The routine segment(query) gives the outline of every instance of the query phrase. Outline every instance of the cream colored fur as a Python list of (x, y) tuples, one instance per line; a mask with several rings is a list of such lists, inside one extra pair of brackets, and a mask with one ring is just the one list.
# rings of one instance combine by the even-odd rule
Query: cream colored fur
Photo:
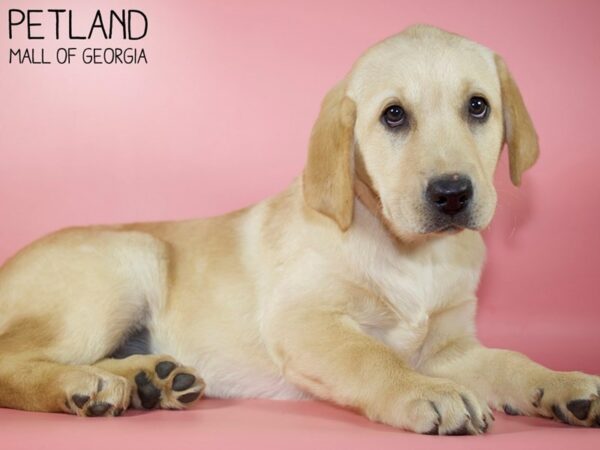
[[(490, 408), (504, 408), (526, 414), (558, 417), (578, 426), (598, 424), (600, 379), (589, 374), (552, 372), (513, 352), (482, 348), (475, 336), (476, 291), (486, 251), (479, 233), (491, 220), (497, 199), (491, 180), (503, 143), (508, 141), (513, 182), (537, 159), (537, 137), (514, 81), (501, 58), (478, 44), (431, 27), (415, 26), (376, 45), (361, 57), (344, 80), (327, 96), (312, 136), (306, 170), (286, 191), (247, 209), (216, 218), (187, 221), (69, 229), (45, 237), (14, 256), (0, 271), (0, 407), (86, 414), (72, 403), (75, 393), (112, 406), (106, 414), (119, 412), (130, 404), (139, 407), (134, 378), (140, 370), (150, 374), (158, 361), (181, 361), (199, 380), (190, 390), (200, 392), (205, 381), (207, 395), (218, 397), (321, 398), (356, 409), (374, 420), (422, 433), (473, 434), (483, 433), (493, 420)], [(473, 226), (456, 233), (427, 232), (428, 222), (423, 207), (423, 190), (429, 178), (449, 172), (469, 174), (475, 187)], [(126, 333), (141, 322), (149, 327), (154, 355), (134, 356), (120, 361), (105, 359), (124, 339)], [(392, 135), (380, 122), (382, 110), (399, 101), (411, 115), (410, 131)], [(492, 109), (487, 123), (477, 127), (465, 120), (463, 107), (470, 95), (485, 95)], [(161, 407), (181, 407), (171, 386), (155, 377), (162, 390)], [(589, 401), (589, 411), (582, 419), (573, 414), (573, 400)]]

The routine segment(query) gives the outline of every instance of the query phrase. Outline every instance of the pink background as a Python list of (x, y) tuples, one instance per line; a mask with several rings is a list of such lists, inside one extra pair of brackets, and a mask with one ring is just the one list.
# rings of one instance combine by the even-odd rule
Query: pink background
[[(600, 250), (597, 174), (600, 168), (597, 113), (600, 102), (600, 1), (348, 1), (106, 1), (10, 1), (0, 4), (0, 263), (31, 240), (52, 230), (69, 225), (186, 218), (219, 214), (248, 205), (282, 190), (302, 170), (309, 133), (322, 97), (367, 46), (417, 21), (433, 24), (475, 39), (504, 56), (520, 86), (540, 136), (542, 157), (518, 191), (510, 185), (504, 157), (497, 173), (499, 204), (495, 220), (485, 235), (489, 250), (488, 263), (480, 291), (479, 335), (486, 344), (520, 350), (550, 367), (600, 373), (600, 308), (597, 285)], [(326, 406), (260, 402), (210, 402), (191, 412), (136, 415), (100, 426), (124, 428), (157, 424), (197, 439), (181, 427), (197, 420), (212, 428), (208, 437), (199, 429), (198, 444), (233, 436), (228, 430), (262, 442), (282, 442), (288, 432), (334, 433), (332, 442), (361, 443), (357, 436), (372, 436), (368, 442), (412, 442), (413, 448), (432, 444), (367, 422), (357, 416)], [(149, 37), (130, 44), (145, 48), (149, 64), (135, 66), (85, 65), (79, 60), (70, 65), (8, 65), (8, 47), (46, 47), (48, 60), (57, 46), (128, 46), (120, 41), (54, 41), (50, 22), (46, 41), (7, 40), (7, 8), (73, 8), (76, 32), (88, 26), (96, 8), (140, 8), (149, 16)], [(561, 442), (558, 436), (600, 440), (596, 430), (576, 430), (533, 419), (509, 418), (496, 427), (496, 433), (523, 436), (541, 429), (554, 433), (552, 442)], [(72, 430), (74, 420), (83, 439), (90, 428), (87, 421), (37, 414), (39, 428)], [(10, 428), (13, 438), (29, 428), (31, 415), (0, 411), (0, 436)], [(270, 432), (271, 423), (282, 419), (281, 428)], [(12, 443), (27, 446), (30, 438)], [(271, 435), (258, 439), (261, 430)], [(306, 437), (295, 444), (312, 442)]]

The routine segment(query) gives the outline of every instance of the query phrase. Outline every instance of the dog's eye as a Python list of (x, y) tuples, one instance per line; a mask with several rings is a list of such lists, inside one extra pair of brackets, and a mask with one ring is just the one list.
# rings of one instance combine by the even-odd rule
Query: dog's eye
[(486, 100), (482, 97), (478, 96), (473, 96), (469, 101), (469, 112), (470, 116), (476, 119), (482, 119), (486, 118), (489, 110), (489, 106)]
[(391, 128), (395, 128), (404, 124), (406, 119), (406, 115), (404, 109), (397, 105), (393, 105), (386, 108), (382, 116), (382, 120), (386, 123), (385, 124)]

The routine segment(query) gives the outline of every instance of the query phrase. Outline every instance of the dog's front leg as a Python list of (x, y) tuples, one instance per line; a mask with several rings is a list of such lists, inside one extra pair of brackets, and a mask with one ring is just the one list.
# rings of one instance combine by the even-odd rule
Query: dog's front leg
[(425, 376), (410, 369), (394, 351), (363, 332), (357, 322), (341, 311), (324, 310), (323, 306), (314, 305), (270, 316), (263, 330), (272, 356), (280, 367), (286, 379), (315, 396), (360, 411), (370, 419), (421, 433), (440, 434), (478, 434), (486, 431), (492, 412), (479, 402), (470, 390), (449, 380)]
[(418, 368), (419, 372), (431, 376), (448, 378), (471, 388), (483, 401), (487, 401), (492, 407), (512, 415), (534, 415), (552, 418), (568, 424), (596, 427), (600, 426), (600, 377), (577, 372), (559, 372), (543, 367), (517, 352), (483, 347), (472, 337), (464, 336), (457, 338), (440, 341), (438, 347), (430, 346), (431, 356), (424, 358)]

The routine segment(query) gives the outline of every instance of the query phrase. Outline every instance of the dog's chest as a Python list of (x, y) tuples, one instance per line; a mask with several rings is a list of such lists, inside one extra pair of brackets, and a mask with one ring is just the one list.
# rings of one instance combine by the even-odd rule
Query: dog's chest
[(370, 254), (364, 253), (360, 265), (375, 300), (359, 312), (357, 319), (365, 331), (394, 349), (408, 361), (414, 361), (430, 334), (435, 331), (431, 329), (434, 322), (432, 318), (460, 303), (473, 298), (478, 283), (483, 253), (483, 245), (478, 235), (474, 240), (469, 236), (455, 236), (442, 240), (416, 251), (402, 253), (392, 247), (382, 246), (375, 252)]
[(447, 265), (410, 263), (405, 268), (405, 272), (390, 276), (380, 286), (382, 295), (379, 300), (383, 303), (382, 307), (389, 310), (388, 320), (375, 325), (372, 329), (381, 340), (409, 359), (420, 350), (431, 330), (432, 323), (431, 317), (465, 300), (472, 295), (476, 285), (473, 281), (473, 275), (467, 270)]

